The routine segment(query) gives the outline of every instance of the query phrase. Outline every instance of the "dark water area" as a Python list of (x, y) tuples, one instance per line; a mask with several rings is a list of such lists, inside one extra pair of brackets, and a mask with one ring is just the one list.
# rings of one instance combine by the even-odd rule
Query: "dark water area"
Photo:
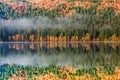
[[(13, 64), (17, 65), (28, 66), (37, 66), (39, 67), (51, 65), (53, 64), (59, 66), (72, 66), (75, 68), (80, 69), (85, 68), (85, 69), (97, 66), (105, 65), (118, 66), (119, 68), (120, 64), (120, 60), (119, 62), (120, 54), (120, 44), (118, 43), (97, 43), (85, 42), (75, 43), (68, 42), (70, 43), (62, 42), (58, 42), (52, 43), (54, 42), (49, 42), (47, 43), (0, 43), (0, 62), (1, 68), (3, 68), (3, 65), (10, 64), (8, 65), (13, 65)], [(5, 70), (4, 69), (0, 69), (3, 70)]]

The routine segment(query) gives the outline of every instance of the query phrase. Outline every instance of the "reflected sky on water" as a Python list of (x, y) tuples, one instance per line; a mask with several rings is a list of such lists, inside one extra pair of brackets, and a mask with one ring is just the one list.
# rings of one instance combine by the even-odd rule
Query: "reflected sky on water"
[(47, 66), (53, 64), (60, 66), (71, 66), (71, 65), (76, 68), (89, 68), (95, 66), (97, 66), (105, 64), (109, 64), (112, 66), (120, 66), (120, 60), (119, 62), (120, 54), (120, 44), (118, 43), (91, 43), (87, 42), (75, 43), (56, 43), (51, 42), (49, 43), (0, 43), (0, 65), (7, 64), (25, 65), (25, 66), (29, 65), (34, 66)]

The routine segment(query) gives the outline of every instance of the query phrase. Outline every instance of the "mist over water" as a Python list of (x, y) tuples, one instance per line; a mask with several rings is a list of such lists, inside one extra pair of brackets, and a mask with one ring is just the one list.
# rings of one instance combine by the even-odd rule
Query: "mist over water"
[[(13, 64), (27, 66), (31, 66), (29, 65), (34, 66), (40, 66), (38, 67), (48, 66), (52, 64), (54, 64), (58, 66), (70, 66), (71, 65), (77, 68), (83, 68), (86, 66), (82, 66), (82, 56), (77, 59), (75, 58), (78, 56), (73, 55), (75, 56), (71, 55), (64, 55), (66, 54), (62, 55), (58, 54), (60, 55), (42, 55), (40, 56), (36, 55), (32, 56), (20, 55), (12, 55), (5, 57), (1, 57), (0, 59), (0, 63), (1, 65), (6, 64)], [(84, 64), (87, 66), (91, 67), (93, 65)], [(79, 63), (79, 65), (75, 65), (78, 63)]]
[[(54, 64), (54, 65), (63, 67), (66, 66), (72, 66), (77, 69), (83, 69), (83, 68), (85, 69), (90, 68), (96, 65), (97, 62), (96, 59), (99, 59), (98, 56), (94, 57), (96, 56), (92, 56), (89, 58), (90, 57), (86, 55), (88, 54), (84, 55), (77, 55), (71, 54), (73, 55), (66, 54), (62, 54), (56, 55), (58, 54), (48, 55), (50, 54), (46, 55), (32, 55), (34, 56), (22, 55), (17, 54), (15, 55), (10, 55), (6, 57), (0, 57), (0, 65), (7, 64), (12, 64), (26, 66), (37, 66), (41, 67), (45, 66), (44, 67)], [(107, 58), (108, 57), (105, 57), (100, 60)], [(89, 61), (90, 58), (91, 61)], [(89, 59), (87, 59), (88, 57)], [(95, 59), (92, 59), (93, 58)]]

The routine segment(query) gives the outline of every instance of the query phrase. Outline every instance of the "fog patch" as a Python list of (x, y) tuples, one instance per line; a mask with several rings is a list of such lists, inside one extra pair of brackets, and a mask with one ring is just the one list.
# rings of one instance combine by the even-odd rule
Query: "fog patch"
[(32, 28), (59, 28), (64, 27), (62, 28), (73, 27), (85, 27), (86, 23), (85, 25), (83, 21), (85, 20), (89, 20), (90, 18), (90, 16), (88, 15), (78, 14), (76, 14), (71, 17), (56, 17), (54, 20), (47, 17), (37, 16), (39, 17), (29, 18), (23, 18), (11, 20), (2, 20), (1, 18), (0, 23), (1, 24), (0, 27), (15, 28), (19, 29)]
[[(0, 60), (0, 65), (6, 64), (10, 64), (14, 65), (13, 64), (17, 65), (28, 66), (33, 66), (46, 67), (50, 65), (51, 65), (55, 64), (54, 65), (63, 67), (66, 66), (72, 66), (77, 69), (82, 68), (89, 68), (95, 65), (95, 63), (91, 64), (93, 65), (86, 63), (85, 62), (86, 61), (82, 61), (87, 58), (85, 57), (76, 55), (72, 55), (60, 54), (59, 55), (55, 54), (53, 55), (40, 55), (42, 56), (38, 55), (40, 56), (36, 55), (31, 56), (23, 55), (9, 55), (5, 57), (2, 57), (1, 55)], [(83, 65), (84, 62), (84, 66)]]

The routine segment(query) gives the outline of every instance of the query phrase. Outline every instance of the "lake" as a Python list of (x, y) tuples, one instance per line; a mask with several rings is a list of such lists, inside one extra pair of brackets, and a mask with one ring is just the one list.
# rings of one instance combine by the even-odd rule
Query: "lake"
[(119, 61), (120, 55), (120, 45), (117, 43), (100, 43), (82, 42), (78, 43), (74, 42), (75, 43), (69, 42), (70, 43), (60, 42), (56, 43), (52, 42), (47, 42), (45, 43), (0, 43), (0, 65), (7, 64), (25, 65), (38, 66), (47, 66), (53, 64), (61, 66), (68, 66), (72, 65), (73, 67), (78, 68), (92, 67), (92, 66), (105, 64), (118, 65), (119, 67), (120, 63)]
[(45, 42), (37, 43), (39, 42), (34, 43), (30, 42), (25, 43), (17, 42), (16, 43), (12, 42), (10, 43), (0, 43), (0, 66), (1, 64), (0, 71), (1, 73), (4, 72), (5, 67), (9, 65), (26, 66), (42, 67), (46, 67), (50, 65), (54, 65), (63, 67), (67, 66), (71, 66), (76, 69), (90, 69), (97, 66), (103, 66), (108, 65), (111, 67), (120, 67), (120, 60), (119, 62), (120, 56), (120, 45), (119, 43), (111, 42), (107, 43), (99, 42)]

